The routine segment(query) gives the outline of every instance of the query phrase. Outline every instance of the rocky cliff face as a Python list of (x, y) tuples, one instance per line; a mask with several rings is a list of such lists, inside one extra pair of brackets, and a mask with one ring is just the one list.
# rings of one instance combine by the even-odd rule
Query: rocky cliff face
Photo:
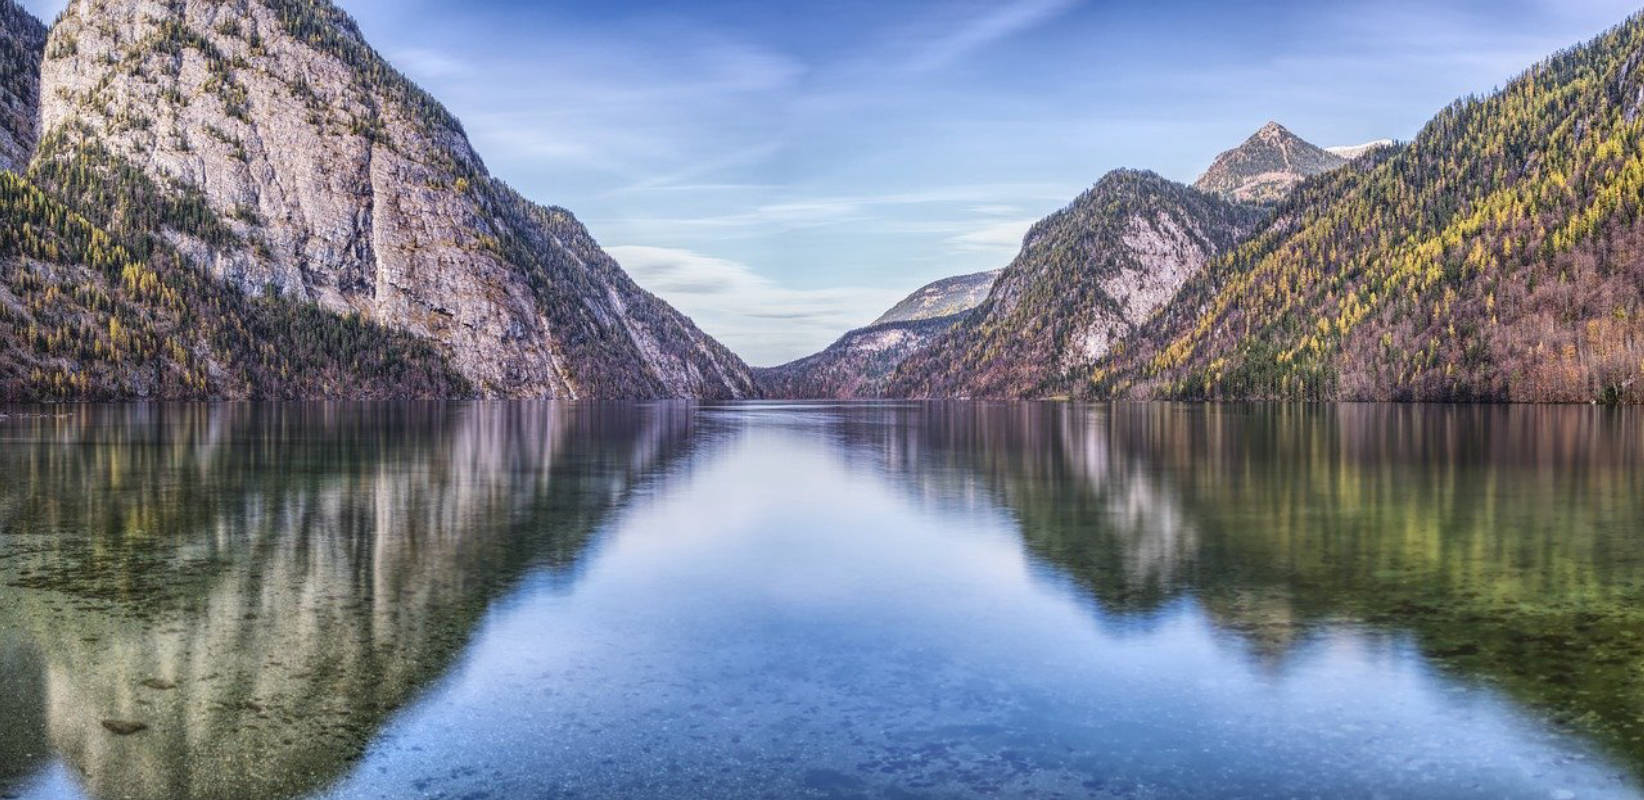
[(364, 42), (350, 18), (325, 0), (74, 0), (50, 35), (42, 71), (42, 139), (34, 170), (42, 184), (97, 214), (116, 233), (147, 226), (190, 261), (247, 293), (273, 293), (381, 323), (436, 342), (455, 368), (485, 395), (563, 397), (742, 397), (754, 392), (747, 366), (673, 309), (635, 285), (567, 211), (533, 205), (488, 174), (457, 122), (442, 106), (398, 73)]
[(897, 322), (907, 322), (953, 316), (975, 308), (984, 302), (1003, 270), (986, 272), (949, 278), (934, 282), (918, 290), (898, 304), (874, 322), (875, 326)]
[(25, 168), (37, 142), (40, 99), (40, 68), (46, 40), (46, 29), (38, 20), (11, 0), (0, 0), (0, 169), (19, 171)]
[(1057, 395), (1086, 380), (1088, 371), (1117, 344), (1172, 299), (1185, 283), (1202, 271), (1207, 261), (1227, 251), (1257, 228), (1268, 214), (1258, 207), (1236, 204), (1166, 180), (1153, 173), (1122, 170), (1109, 175), (1071, 205), (1032, 228), (1020, 255), (999, 279), (987, 301), (960, 324), (902, 363), (885, 391), (892, 396), (927, 397), (1025, 398)]
[(1275, 122), (1270, 122), (1239, 147), (1220, 155), (1212, 166), (1195, 184), (1195, 188), (1237, 202), (1270, 204), (1279, 202), (1306, 178), (1346, 166), (1352, 158), (1331, 153), (1309, 143)]
[(0, 170), (0, 401), (163, 399), (385, 399), (463, 397), (473, 389), (426, 339), (278, 297), (247, 295), (180, 263), (172, 252), (152, 252), (144, 259), (18, 174)]

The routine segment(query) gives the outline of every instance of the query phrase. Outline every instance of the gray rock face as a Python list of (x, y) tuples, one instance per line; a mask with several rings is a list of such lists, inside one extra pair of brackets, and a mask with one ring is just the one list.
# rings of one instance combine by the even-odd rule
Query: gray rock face
[(38, 139), (38, 122), (40, 103), (40, 67), (46, 41), (46, 27), (12, 0), (0, 0), (0, 169), (20, 171), (26, 167)]
[(42, 71), (42, 159), (91, 159), (107, 169), (132, 167), (181, 204), (201, 200), (205, 211), (189, 224), (164, 219), (165, 239), (201, 267), (247, 292), (273, 291), (422, 335), (442, 345), (453, 365), (485, 395), (567, 397), (743, 397), (755, 391), (746, 365), (671, 307), (637, 287), (567, 211), (533, 205), (488, 174), (455, 118), (370, 49), (350, 19), (325, 0), (74, 0), (50, 35)]
[(907, 322), (953, 316), (977, 307), (984, 302), (1003, 270), (986, 272), (944, 279), (930, 284), (918, 290), (898, 304), (874, 322), (874, 326), (897, 322)]
[(1352, 158), (1328, 152), (1307, 142), (1277, 123), (1270, 122), (1239, 147), (1220, 155), (1214, 164), (1195, 184), (1195, 188), (1237, 202), (1272, 204), (1281, 201), (1306, 178), (1346, 166)]

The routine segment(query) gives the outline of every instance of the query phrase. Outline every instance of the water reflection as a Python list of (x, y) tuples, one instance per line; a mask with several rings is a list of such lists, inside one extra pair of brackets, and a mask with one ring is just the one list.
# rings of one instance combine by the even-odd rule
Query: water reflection
[[(1644, 755), (1644, 419), (1603, 409), (971, 404), (636, 406), (469, 404), (81, 409), (62, 417), (12, 418), (0, 432), (0, 795), (167, 798), (475, 796), (712, 797), (1233, 796), (1312, 795), (1471, 797), (1636, 796)], [(142, 721), (149, 730), (119, 737), (103, 721)], [(75, 783), (51, 784), (53, 757)]]
[[(691, 443), (688, 408), (505, 406), (324, 406), (86, 409), (58, 418), (28, 420), (5, 431), (0, 547), (2, 630), (15, 627), (41, 654), (13, 645), (1, 650), (10, 686), (0, 749), (1, 780), (43, 755), (28, 715), (45, 698), (43, 731), (93, 796), (130, 798), (285, 797), (323, 786), (356, 759), (385, 718), (445, 671), (492, 600), (532, 567), (571, 569), (603, 518), (649, 477), (681, 455)], [(113, 736), (103, 724), (109, 720), (147, 724), (140, 735)]]
[(852, 421), (852, 437), (886, 456), (920, 497), (974, 498), (979, 480), (988, 499), (1014, 511), (1029, 550), (1112, 612), (1153, 615), (1184, 596), (1192, 598), (1259, 658), (1276, 665), (1312, 633), (1347, 624), (1415, 636), (1423, 654), (1454, 674), (1505, 690), (1556, 725), (1592, 734), (1644, 775), (1644, 523), (1644, 420), (1634, 412), (1609, 409), (1378, 406), (1276, 407), (956, 405), (882, 411)]

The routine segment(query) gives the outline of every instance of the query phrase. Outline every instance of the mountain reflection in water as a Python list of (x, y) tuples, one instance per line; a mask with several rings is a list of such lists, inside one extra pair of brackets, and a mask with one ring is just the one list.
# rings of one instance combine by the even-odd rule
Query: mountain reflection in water
[[(520, 404), (466, 407), (424, 406), (158, 407), (79, 410), (58, 418), (23, 421), (7, 430), (0, 471), (8, 476), (0, 506), (6, 583), (0, 631), (17, 630), (43, 652), (38, 694), (48, 698), (43, 736), (97, 798), (292, 797), (333, 781), (359, 755), (385, 719), (447, 669), (490, 602), (532, 567), (570, 572), (603, 517), (689, 445), (690, 414), (679, 408), (567, 407)], [(112, 737), (100, 724), (106, 719), (143, 721), (151, 729), (138, 736)]]
[[(1644, 751), (1644, 427), (1635, 413), (1593, 409), (996, 404), (754, 405), (477, 403), (79, 408), (0, 423), (0, 796), (101, 798), (504, 797), (1257, 796), (1322, 793), (1464, 797), (1635, 796)], [(142, 721), (147, 731), (115, 736), (104, 720)]]

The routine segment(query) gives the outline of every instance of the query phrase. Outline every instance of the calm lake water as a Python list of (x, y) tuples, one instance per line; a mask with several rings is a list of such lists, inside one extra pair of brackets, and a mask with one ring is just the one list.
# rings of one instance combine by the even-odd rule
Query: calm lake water
[[(199, 798), (1538, 798), (1644, 797), (1644, 421), (1637, 412), (1594, 409), (993, 405), (579, 405), (481, 404), (13, 408), (0, 423), (0, 798)], [(104, 722), (148, 726), (122, 736)]]

